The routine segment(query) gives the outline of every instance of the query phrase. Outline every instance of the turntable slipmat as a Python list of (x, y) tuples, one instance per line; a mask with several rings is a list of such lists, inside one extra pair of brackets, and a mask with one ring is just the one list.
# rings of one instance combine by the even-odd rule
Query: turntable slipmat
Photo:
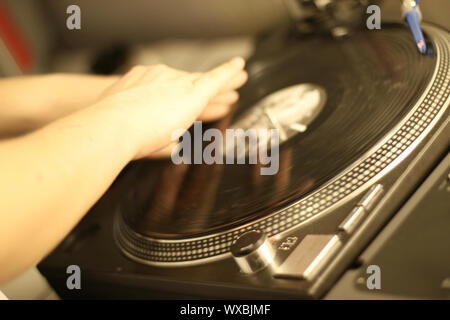
[[(258, 228), (272, 235), (289, 229), (321, 212), (362, 186), (399, 156), (424, 130), (441, 109), (449, 94), (448, 40), (443, 38), (434, 44), (437, 54), (422, 56), (418, 54), (407, 28), (394, 26), (378, 32), (361, 32), (341, 41), (333, 41), (326, 37), (314, 37), (295, 42), (266, 57), (240, 93), (241, 97), (235, 113), (229, 117), (236, 119), (263, 97), (282, 88), (301, 83), (313, 83), (325, 89), (327, 100), (322, 112), (305, 132), (295, 136), (280, 146), (279, 172), (272, 176), (261, 176), (257, 165), (174, 165), (170, 160), (138, 161), (129, 165), (114, 183), (117, 205), (117, 211), (114, 230), (117, 243), (124, 253), (141, 262), (156, 263), (182, 262), (208, 258), (226, 253), (234, 238), (246, 230)], [(408, 115), (433, 78), (434, 83), (424, 100), (412, 114)], [(373, 147), (389, 134), (390, 138), (375, 151)], [(339, 178), (327, 183), (339, 174)]]

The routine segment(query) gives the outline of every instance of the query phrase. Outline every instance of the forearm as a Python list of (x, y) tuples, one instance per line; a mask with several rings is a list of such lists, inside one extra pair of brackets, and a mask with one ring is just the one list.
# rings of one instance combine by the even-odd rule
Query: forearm
[(5, 141), (0, 144), (0, 283), (36, 263), (52, 250), (74, 226), (107, 189), (124, 166), (135, 156), (136, 150), (132, 131), (128, 127), (127, 115), (119, 112), (112, 107), (96, 105), (85, 109), (51, 124), (29, 135)]
[(101, 76), (66, 74), (52, 74), (48, 75), (31, 76), (0, 79), (0, 136), (10, 136), (19, 134), (36, 129), (54, 120), (69, 114), (96, 102), (100, 94), (118, 78), (115, 76)]
[(222, 117), (224, 112), (213, 112), (217, 106), (210, 104), (222, 92), (236, 89), (246, 81), (246, 74), (243, 70), (245, 62), (240, 58), (235, 58), (205, 73), (189, 73), (164, 66), (135, 67), (109, 88), (100, 102), (71, 114), (27, 135), (0, 142), (0, 283), (37, 262), (56, 246), (106, 190), (126, 164), (132, 159), (144, 157), (169, 145), (178, 129), (188, 129), (196, 119), (202, 120), (201, 116), (209, 106), (213, 110), (207, 118), (213, 120)]

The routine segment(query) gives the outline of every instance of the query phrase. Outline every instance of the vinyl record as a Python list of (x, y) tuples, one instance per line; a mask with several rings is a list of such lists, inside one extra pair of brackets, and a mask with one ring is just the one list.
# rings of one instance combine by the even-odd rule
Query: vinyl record
[(437, 58), (431, 53), (425, 56), (419, 54), (407, 29), (402, 26), (384, 27), (382, 31), (362, 31), (342, 40), (333, 40), (326, 36), (315, 36), (300, 40), (287, 40), (282, 48), (276, 49), (249, 64), (250, 80), (240, 91), (240, 99), (233, 114), (212, 126), (223, 129), (237, 123), (251, 127), (252, 112), (259, 112), (255, 106), (268, 96), (286, 88), (304, 84), (311, 84), (325, 93), (325, 100), (318, 113), (304, 128), (287, 139), (280, 146), (278, 174), (264, 176), (260, 174), (260, 166), (247, 164), (175, 165), (169, 160), (140, 160), (129, 165), (118, 178), (113, 187), (120, 196), (117, 202), (117, 211), (126, 227), (139, 235), (156, 239), (175, 239), (197, 237), (224, 230), (261, 218), (317, 189), (351, 165), (371, 148), (401, 120), (418, 100), (431, 78)]

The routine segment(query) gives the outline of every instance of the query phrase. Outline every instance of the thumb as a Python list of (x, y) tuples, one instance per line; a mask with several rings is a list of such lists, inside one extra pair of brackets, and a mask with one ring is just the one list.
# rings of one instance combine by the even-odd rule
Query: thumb
[(245, 60), (240, 57), (236, 57), (225, 63), (201, 75), (195, 82), (195, 87), (199, 89), (201, 93), (209, 98), (216, 95), (220, 91), (222, 87), (226, 85), (231, 79), (242, 71), (245, 65)]

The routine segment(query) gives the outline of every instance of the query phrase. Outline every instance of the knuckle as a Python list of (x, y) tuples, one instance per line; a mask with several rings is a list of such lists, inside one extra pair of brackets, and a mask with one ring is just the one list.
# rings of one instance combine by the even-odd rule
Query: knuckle
[(238, 98), (240, 97), (238, 92), (234, 91), (233, 91), (231, 100), (234, 102), (235, 102), (240, 99)]
[(167, 65), (163, 64), (156, 64), (152, 66), (152, 69), (156, 71), (161, 70), (161, 71), (163, 70), (167, 70), (169, 67)]
[(229, 94), (230, 94), (230, 98), (231, 97), (234, 99), (239, 98), (239, 92), (235, 90), (231, 90)]

